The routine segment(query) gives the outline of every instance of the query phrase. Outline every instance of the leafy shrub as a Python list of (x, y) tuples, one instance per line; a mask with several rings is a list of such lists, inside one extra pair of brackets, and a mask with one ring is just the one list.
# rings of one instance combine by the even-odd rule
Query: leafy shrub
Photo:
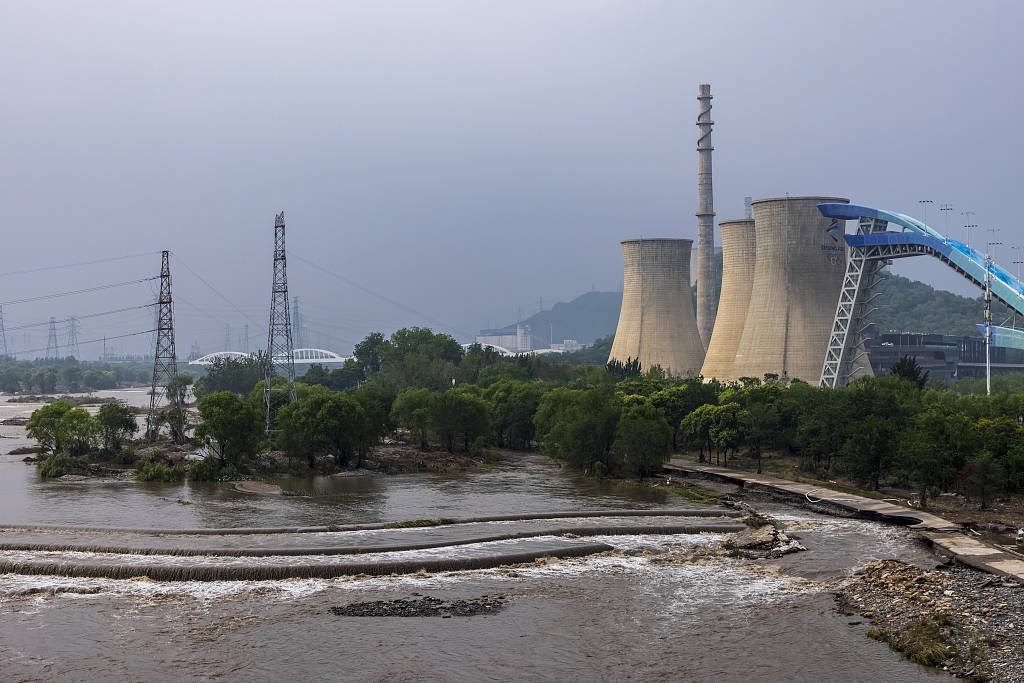
[(182, 481), (185, 475), (185, 470), (183, 465), (179, 463), (172, 466), (167, 463), (160, 453), (150, 453), (139, 460), (136, 479), (143, 482), (162, 482), (173, 483)]
[(192, 482), (205, 482), (228, 481), (238, 478), (238, 470), (232, 465), (221, 466), (219, 459), (216, 456), (210, 455), (199, 461), (194, 461), (189, 465), (188, 472), (188, 479)]
[(84, 468), (87, 460), (86, 456), (73, 457), (66, 453), (55, 453), (36, 463), (39, 473), (42, 478), (57, 478), (62, 476)]

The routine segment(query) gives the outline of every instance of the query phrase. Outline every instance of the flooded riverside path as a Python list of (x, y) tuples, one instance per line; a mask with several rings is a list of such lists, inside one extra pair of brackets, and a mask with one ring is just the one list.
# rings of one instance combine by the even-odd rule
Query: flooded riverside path
[[(545, 680), (556, 679), (900, 681), (937, 680), (945, 677), (911, 663), (865, 636), (866, 620), (837, 613), (830, 595), (838, 583), (874, 559), (897, 558), (929, 568), (937, 561), (903, 529), (873, 522), (829, 517), (759, 501), (754, 506), (778, 519), (809, 551), (769, 560), (738, 559), (713, 552), (729, 536), (725, 533), (593, 536), (578, 540), (605, 544), (613, 550), (588, 557), (541, 560), (511, 567), (391, 576), (255, 581), (162, 581), (7, 574), (0, 577), (0, 648), (5, 654), (4, 680), (171, 680), (194, 679), (263, 680)], [(231, 491), (225, 486), (146, 486), (128, 482), (60, 484), (40, 483), (33, 467), (7, 455), (0, 457), (0, 523), (179, 528), (348, 524), (415, 519), (621, 508), (656, 510), (691, 506), (661, 487), (618, 486), (579, 478), (536, 454), (503, 462), (487, 471), (455, 475), (342, 476), (282, 483), (283, 488), (322, 492), (320, 497), (262, 496)], [(333, 615), (330, 608), (368, 601), (409, 599), (474, 600), (501, 596), (505, 607), (494, 613), (465, 617), (354, 617)], [(402, 558), (438, 556), (442, 549), (404, 551)], [(487, 543), (456, 546), (451, 552), (487, 552)], [(2, 439), (0, 452), (6, 453), (19, 439)], [(1, 427), (4, 436), (20, 428)], [(405, 529), (410, 537), (428, 533)]]

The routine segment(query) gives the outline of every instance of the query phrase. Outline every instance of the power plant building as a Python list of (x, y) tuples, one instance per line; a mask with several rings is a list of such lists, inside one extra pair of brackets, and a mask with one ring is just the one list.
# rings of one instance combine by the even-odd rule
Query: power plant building
[(716, 378), (722, 381), (737, 380), (738, 376), (733, 371), (733, 365), (745, 325), (750, 301), (755, 268), (755, 225), (752, 219), (721, 221), (723, 267), (722, 286), (713, 331), (704, 361), (701, 373), (707, 379)]
[(754, 271), (747, 314), (731, 371), (731, 377), (761, 377), (767, 373), (774, 373), (785, 379), (799, 379), (816, 384), (820, 378), (829, 336), (846, 268), (845, 221), (822, 217), (816, 205), (825, 202), (849, 203), (847, 199), (830, 197), (786, 197), (753, 201), (755, 243), (754, 248)]
[(633, 239), (622, 242), (624, 269), (622, 305), (609, 360), (617, 360), (624, 363), (637, 358), (645, 371), (657, 365), (673, 376), (697, 376), (703, 363), (704, 351), (697, 328), (690, 292), (690, 263), (692, 239)]

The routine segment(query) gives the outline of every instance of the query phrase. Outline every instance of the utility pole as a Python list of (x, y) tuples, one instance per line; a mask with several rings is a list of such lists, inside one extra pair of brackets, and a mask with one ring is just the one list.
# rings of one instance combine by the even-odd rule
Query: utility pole
[(8, 350), (3, 315), (3, 309), (1, 304), (0, 306), (0, 357), (6, 357), (8, 354)]
[(159, 391), (165, 394), (169, 405), (168, 422), (172, 438), (175, 443), (184, 443), (184, 427), (183, 396), (181, 391), (173, 386), (177, 373), (172, 306), (171, 279), (169, 264), (169, 251), (162, 251), (160, 282), (160, 292), (157, 304), (157, 323), (150, 405), (147, 420), (147, 437), (151, 440), (155, 440), (159, 430), (159, 422), (157, 415)]
[(965, 244), (968, 248), (969, 254), (970, 257), (970, 230), (979, 227), (971, 221), (976, 212), (970, 211), (964, 211), (960, 213), (965, 219), (964, 227), (966, 232), (966, 240)]
[[(1021, 264), (1024, 264), (1024, 257), (1022, 257), (1022, 246), (1013, 246), (1012, 248), (1017, 252), (1017, 259), (1012, 262), (1013, 264), (1017, 266), (1017, 271), (1016, 275), (1018, 287), (1021, 281)], [(1016, 308), (1011, 307), (1013, 312), (1013, 321), (1012, 325), (1016, 330)], [(0, 317), (0, 326), (2, 326), (2, 317)]]
[(67, 355), (79, 359), (80, 351), (78, 341), (79, 324), (77, 318), (73, 315), (68, 318), (68, 328), (66, 349)]
[(918, 202), (922, 207), (922, 222), (927, 225), (927, 209), (929, 204), (934, 204), (934, 200), (918, 200)]
[[(988, 242), (988, 247), (985, 256), (985, 293), (984, 297), (985, 305), (985, 328), (986, 332), (985, 337), (986, 363), (986, 394), (991, 395), (991, 341), (992, 337), (991, 326), (992, 319), (991, 312), (991, 272), (993, 263), (991, 256), (992, 248), (1002, 243), (1001, 242)], [(992, 229), (994, 234), (999, 229)]]
[(953, 205), (950, 203), (943, 203), (939, 205), (939, 210), (943, 213), (944, 221), (944, 230), (945, 236), (948, 242), (949, 236), (949, 215), (953, 209)]
[(287, 380), (290, 399), (295, 400), (295, 385), (294, 352), (289, 304), (286, 266), (285, 227), (284, 211), (275, 216), (275, 231), (273, 269), (273, 279), (270, 312), (264, 393), (266, 412), (266, 432), (272, 431), (273, 423), (271, 409), (272, 380), (278, 375), (278, 369), (282, 370)]
[(45, 360), (56, 360), (58, 357), (58, 347), (56, 327), (56, 322), (54, 317), (51, 317), (49, 323), (49, 332)]

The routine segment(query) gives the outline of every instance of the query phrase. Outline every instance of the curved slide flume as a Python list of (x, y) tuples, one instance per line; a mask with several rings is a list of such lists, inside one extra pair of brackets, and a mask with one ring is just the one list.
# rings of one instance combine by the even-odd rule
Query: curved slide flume
[[(895, 212), (859, 205), (832, 203), (825, 203), (817, 205), (823, 216), (843, 220), (857, 220), (862, 217), (886, 221), (900, 226), (909, 232), (900, 233), (890, 232), (844, 236), (850, 246), (886, 246), (900, 244), (911, 244), (925, 248), (925, 252), (945, 263), (979, 288), (984, 289), (986, 267), (984, 254), (956, 240), (944, 236), (917, 219)], [(992, 262), (987, 268), (991, 277), (990, 285), (993, 297), (1024, 316), (1024, 285), (1006, 270)]]

